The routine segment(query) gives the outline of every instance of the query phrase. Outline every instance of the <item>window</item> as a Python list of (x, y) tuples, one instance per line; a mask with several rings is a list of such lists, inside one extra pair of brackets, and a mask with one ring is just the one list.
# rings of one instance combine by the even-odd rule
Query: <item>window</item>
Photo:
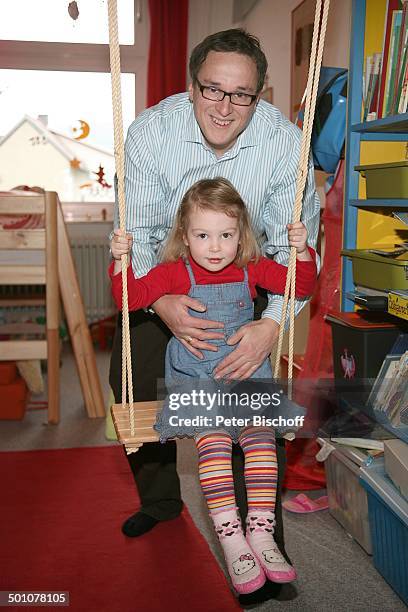
[[(48, 127), (74, 139), (81, 135), (78, 124), (81, 119), (90, 127), (89, 133), (84, 142), (113, 152), (113, 125), (112, 121), (110, 73), (19, 70), (0, 70), (1, 95), (0, 102), (0, 136), (4, 136), (26, 115), (35, 118), (42, 116), (47, 118)], [(135, 74), (122, 74), (123, 121), (125, 134), (134, 117), (135, 101)]]
[[(68, 9), (69, 0), (14, 0), (7, 4), (7, 9), (3, 11), (0, 23), (0, 39), (7, 40), (79, 43), (109, 44), (108, 29), (107, 0), (78, 0), (79, 18), (75, 21), (69, 16)], [(118, 4), (118, 18), (119, 40), (120, 44), (134, 45), (134, 0), (120, 0)]]
[[(80, 16), (74, 21), (68, 13), (69, 0), (14, 0), (4, 12), (0, 21), (0, 161), (5, 158), (5, 141), (1, 139), (27, 115), (36, 120), (40, 115), (44, 124), (46, 116), (49, 130), (63, 135), (61, 152), (66, 144), (68, 163), (73, 162), (64, 172), (64, 185), (84, 185), (88, 178), (77, 174), (89, 167), (89, 180), (95, 180), (96, 160), (94, 156), (87, 162), (92, 146), (110, 151), (113, 160), (113, 138), (108, 37), (108, 21), (107, 0), (77, 0)], [(121, 48), (122, 93), (124, 132), (135, 117), (145, 106), (149, 29), (147, 0), (119, 0), (118, 5), (118, 23)], [(0, 179), (0, 189), (9, 189), (14, 184), (38, 184), (46, 188), (56, 189), (55, 180), (50, 187), (44, 177), (36, 181), (30, 171), (24, 176), (23, 170), (33, 166), (33, 157), (25, 159), (21, 150), (18, 163), (22, 173), (7, 180), (7, 170), (3, 167)], [(40, 153), (41, 147), (31, 147), (30, 156), (35, 151)], [(102, 165), (106, 170), (109, 164), (105, 156)], [(83, 191), (73, 199), (84, 200)], [(30, 141), (31, 134), (26, 134), (22, 142)], [(35, 159), (34, 167), (45, 167)], [(56, 191), (68, 193), (67, 189), (62, 187)], [(77, 160), (82, 154), (81, 165), (77, 167)], [(95, 190), (90, 188), (87, 200)]]

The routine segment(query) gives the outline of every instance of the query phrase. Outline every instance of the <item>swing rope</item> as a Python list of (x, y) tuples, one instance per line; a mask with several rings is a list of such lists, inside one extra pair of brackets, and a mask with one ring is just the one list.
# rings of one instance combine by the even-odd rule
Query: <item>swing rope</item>
[[(330, 0), (317, 0), (316, 5), (312, 43), (306, 92), (306, 101), (296, 186), (295, 202), (292, 223), (298, 222), (301, 217), (303, 198), (308, 172), (308, 164), (311, 139), (316, 103), (320, 71), (322, 60)], [(288, 300), (290, 300), (289, 329), (288, 382), (288, 398), (292, 400), (293, 375), (294, 333), (295, 305), (296, 263), (296, 248), (291, 246), (285, 289), (278, 341), (274, 373), (274, 379), (279, 378), (283, 337), (285, 328)]]
[[(117, 0), (108, 0), (109, 42), (112, 92), (113, 121), (114, 129), (114, 151), (117, 179), (117, 191), (119, 214), (119, 226), (122, 231), (126, 233), (126, 213), (124, 179), (124, 147), (123, 130), (121, 84), (120, 52), (118, 31)], [(129, 256), (122, 255), (121, 261), (122, 271), (122, 283), (123, 287), (122, 294), (122, 408), (126, 409), (126, 392), (128, 388), (131, 434), (133, 438), (135, 427), (133, 393), (133, 387), (129, 322), (127, 279), (127, 272)]]
[[(293, 223), (300, 221), (303, 199), (303, 195), (307, 179), (311, 137), (326, 30), (330, 0), (317, 0), (315, 14), (311, 53), (306, 92), (306, 102), (297, 178), (293, 218)], [(117, 179), (117, 191), (119, 215), (119, 228), (126, 233), (126, 213), (124, 179), (124, 150), (121, 87), (120, 53), (117, 14), (117, 0), (108, 0), (109, 40), (114, 132), (114, 151)], [(129, 321), (127, 281), (128, 256), (123, 255), (121, 260), (122, 276), (122, 409), (126, 409), (127, 390), (128, 390), (130, 431), (131, 438), (135, 436), (135, 426)], [(274, 377), (279, 378), (280, 362), (288, 302), (289, 300), (289, 345), (288, 368), (288, 398), (292, 397), (294, 337), (296, 265), (296, 247), (291, 247), (287, 274), (275, 365)], [(138, 448), (126, 447), (128, 453), (135, 452)]]

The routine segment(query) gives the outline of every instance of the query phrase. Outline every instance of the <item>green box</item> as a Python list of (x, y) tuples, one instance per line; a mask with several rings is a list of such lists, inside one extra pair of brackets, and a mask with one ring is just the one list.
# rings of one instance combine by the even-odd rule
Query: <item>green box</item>
[(367, 199), (380, 199), (378, 198), (391, 199), (395, 198), (397, 199), (408, 198), (408, 160), (381, 164), (355, 166), (355, 170), (359, 171), (362, 176), (366, 178), (366, 195)]
[(344, 249), (340, 252), (347, 257), (351, 258), (353, 266), (353, 278), (354, 284), (378, 290), (408, 290), (408, 253), (401, 255), (396, 259), (372, 253), (368, 250), (358, 249), (352, 250)]

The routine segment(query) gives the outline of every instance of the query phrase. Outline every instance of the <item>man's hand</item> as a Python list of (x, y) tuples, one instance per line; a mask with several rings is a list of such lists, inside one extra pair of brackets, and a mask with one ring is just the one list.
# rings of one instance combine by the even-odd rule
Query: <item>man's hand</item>
[(186, 348), (198, 358), (204, 358), (200, 350), (205, 350), (217, 351), (218, 347), (206, 341), (213, 339), (224, 338), (224, 333), (216, 332), (208, 332), (203, 330), (225, 327), (223, 323), (191, 316), (188, 312), (188, 307), (198, 312), (205, 312), (206, 308), (201, 302), (185, 295), (165, 295), (156, 301), (152, 306), (155, 311), (172, 332), (174, 336), (178, 338)]
[(254, 373), (268, 356), (279, 334), (279, 324), (271, 319), (263, 318), (263, 319), (249, 323), (240, 328), (235, 334), (228, 339), (227, 344), (232, 345), (239, 343), (238, 347), (225, 358), (222, 361), (215, 370), (215, 378), (220, 378), (228, 380), (242, 380), (246, 379)]

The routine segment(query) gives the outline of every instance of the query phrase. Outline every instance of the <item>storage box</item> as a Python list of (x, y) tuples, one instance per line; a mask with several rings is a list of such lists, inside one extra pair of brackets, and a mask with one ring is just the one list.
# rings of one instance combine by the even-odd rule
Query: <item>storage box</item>
[[(324, 442), (334, 449), (324, 462), (326, 475), (329, 512), (362, 547), (368, 554), (372, 554), (372, 549), (368, 513), (367, 494), (360, 482), (360, 468), (366, 459), (364, 453), (354, 448), (342, 447), (325, 439)], [(323, 444), (322, 438), (318, 438), (318, 443)]]
[(374, 289), (386, 291), (391, 290), (408, 290), (408, 252), (397, 259), (384, 256), (362, 249), (344, 249), (340, 252), (351, 259), (353, 271), (353, 281), (355, 284)]
[(26, 383), (22, 378), (18, 377), (15, 381), (7, 385), (2, 385), (0, 389), (0, 420), (20, 420), (24, 418), (28, 394), (28, 389)]
[(333, 357), (334, 372), (337, 391), (343, 390), (354, 389), (356, 384), (361, 385), (361, 391), (368, 391), (371, 387), (371, 379), (375, 379), (385, 357), (393, 345), (400, 332), (398, 326), (385, 319), (386, 315), (362, 311), (353, 313), (332, 311), (326, 315), (326, 320), (330, 323), (332, 331)]
[(400, 199), (404, 198), (408, 198), (408, 160), (400, 161), (388, 163), (368, 165), (360, 165), (355, 167), (355, 170), (359, 171), (362, 176), (366, 178), (366, 197), (375, 199), (382, 198), (396, 198)]
[(384, 442), (384, 452), (385, 472), (392, 481), (403, 497), (408, 501), (408, 444), (401, 440), (396, 439), (394, 440), (389, 440)]
[(373, 466), (361, 468), (361, 482), (367, 492), (370, 528), (374, 565), (385, 579), (403, 600), (408, 605), (408, 503), (400, 494), (386, 475), (383, 460), (378, 460)]

